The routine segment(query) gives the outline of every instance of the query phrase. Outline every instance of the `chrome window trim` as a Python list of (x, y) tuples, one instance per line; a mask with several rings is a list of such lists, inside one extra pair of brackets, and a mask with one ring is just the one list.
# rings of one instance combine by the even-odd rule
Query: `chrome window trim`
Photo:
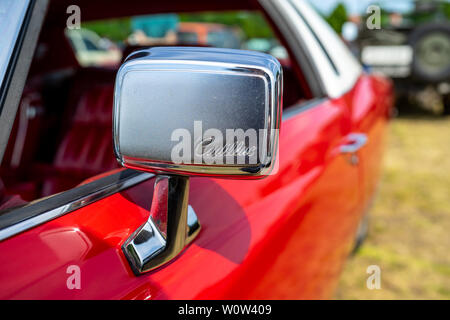
[(301, 11), (298, 6), (294, 5), (294, 4), (291, 0), (290, 3), (291, 5), (303, 21), (311, 34), (314, 38), (325, 56), (330, 64), (337, 76), (340, 72), (337, 67), (335, 63), (331, 57), (330, 54), (320, 38), (319, 37), (315, 29), (313, 28), (308, 20)]
[(5, 27), (7, 28), (2, 30), (2, 37), (0, 37), (0, 48), (3, 48), (0, 52), (0, 88), (4, 87), (4, 82), (7, 72), (8, 67), (18, 40), (26, 14), (30, 4), (30, 0), (14, 0), (9, 4), (13, 3), (13, 5), (7, 9), (11, 10), (7, 12), (9, 19), (7, 19), (3, 22), (12, 22)]
[[(319, 72), (327, 91), (327, 95), (332, 98), (340, 97), (351, 89), (359, 78), (362, 72), (362, 68), (357, 60), (334, 31), (319, 15), (306, 0), (282, 0), (287, 2), (293, 10), (297, 11), (302, 23), (298, 25), (299, 29), (303, 29), (303, 23), (307, 29), (309, 25), (310, 30), (303, 30), (306, 37), (310, 33), (314, 33), (308, 43), (310, 49), (314, 51), (313, 55), (318, 65)], [(337, 69), (337, 73), (333, 72), (333, 66)]]
[(282, 122), (284, 122), (298, 115), (299, 114), (316, 107), (324, 103), (329, 100), (329, 99), (325, 97), (320, 97), (322, 98), (314, 98), (294, 105), (284, 110), (283, 111), (282, 118)]
[(301, 39), (305, 45), (305, 50), (311, 58), (310, 63), (314, 65), (323, 86), (324, 92), (324, 96), (335, 97), (340, 95), (333, 86), (334, 82), (330, 81), (330, 78), (336, 79), (337, 75), (332, 66), (305, 22), (299, 14), (294, 6), (293, 2), (289, 0), (273, 0), (276, 1), (287, 23), (291, 23), (293, 31), (298, 39)]
[(297, 30), (298, 28), (294, 20), (287, 16), (285, 12), (286, 6), (285, 8), (284, 0), (258, 0), (259, 3), (269, 17), (278, 26), (278, 31), (282, 34), (285, 41), (286, 41), (293, 56), (292, 59), (295, 59), (303, 74), (308, 84), (310, 90), (314, 98), (322, 97), (326, 96), (326, 89), (311, 51)]
[[(28, 230), (42, 224), (65, 215), (75, 210), (79, 209), (102, 199), (113, 194), (121, 191), (143, 182), (153, 177), (155, 174), (147, 173), (141, 173), (137, 172), (130, 176), (108, 184), (101, 186), (78, 198), (52, 209), (46, 210), (44, 208), (42, 213), (36, 215), (0, 229), (0, 241), (4, 240), (24, 231)], [(40, 205), (44, 202), (56, 197), (62, 194), (57, 194), (50, 197), (38, 200), (16, 209), (11, 210), (3, 214), (13, 215), (18, 211), (22, 209), (30, 209), (31, 207)], [(134, 171), (132, 170), (124, 170), (118, 174), (128, 171)], [(97, 181), (105, 180), (108, 176)], [(0, 221), (2, 217), (0, 214)]]

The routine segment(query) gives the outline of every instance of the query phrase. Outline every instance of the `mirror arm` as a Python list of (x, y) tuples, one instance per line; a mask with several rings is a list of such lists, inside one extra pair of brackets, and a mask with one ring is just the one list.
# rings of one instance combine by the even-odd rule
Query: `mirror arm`
[(196, 215), (192, 207), (188, 205), (189, 191), (189, 177), (176, 175), (167, 176), (165, 175), (156, 177), (154, 192), (149, 219), (135, 232), (127, 240), (122, 247), (124, 253), (129, 262), (134, 273), (138, 275), (155, 269), (170, 261), (174, 258), (196, 237), (200, 230), (200, 225)]

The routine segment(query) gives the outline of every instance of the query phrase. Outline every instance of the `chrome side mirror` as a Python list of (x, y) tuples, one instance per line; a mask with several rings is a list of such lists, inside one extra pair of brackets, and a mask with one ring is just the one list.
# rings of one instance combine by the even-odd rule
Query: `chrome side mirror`
[[(118, 161), (125, 167), (168, 175), (167, 200), (167, 234), (151, 220), (122, 247), (136, 274), (151, 270), (165, 263), (182, 250), (198, 231), (198, 223), (192, 223), (194, 230), (188, 226), (188, 212), (191, 212), (191, 222), (195, 220), (193, 210), (188, 210), (187, 198), (188, 192), (188, 177), (193, 175), (248, 179), (260, 178), (272, 173), (275, 165), (282, 105), (282, 70), (278, 61), (270, 55), (250, 51), (208, 48), (168, 47), (158, 47), (132, 53), (120, 68), (116, 78), (113, 127), (114, 149)], [(157, 179), (154, 196), (164, 197), (156, 192), (161, 179)]]

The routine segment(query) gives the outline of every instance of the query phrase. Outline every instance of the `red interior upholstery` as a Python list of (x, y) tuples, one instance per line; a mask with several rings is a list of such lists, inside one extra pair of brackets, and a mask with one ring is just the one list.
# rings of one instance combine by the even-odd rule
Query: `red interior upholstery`
[(0, 172), (4, 185), (10, 194), (19, 194), (23, 199), (32, 200), (39, 196), (35, 181), (31, 181), (29, 173), (29, 164), (39, 146), (38, 142), (42, 125), (42, 109), (43, 104), (41, 96), (37, 90), (38, 87), (25, 88), (14, 123), (10, 136), (10, 139), (1, 163)]
[(0, 180), (0, 211), (18, 206), (19, 206), (26, 203), (19, 195), (11, 195), (7, 193), (3, 183), (1, 179)]
[(118, 165), (113, 153), (112, 142), (112, 114), (115, 71), (106, 69), (92, 68), (81, 69), (75, 77), (70, 95), (69, 110), (69, 121), (65, 126), (63, 136), (57, 150), (51, 169), (54, 173), (45, 178), (42, 189), (42, 196), (50, 195), (72, 187), (88, 177), (116, 168)]
[(63, 119), (58, 118), (57, 124), (62, 127), (53, 158), (51, 163), (39, 161), (38, 153), (45, 147), (46, 140), (39, 130), (44, 127), (40, 124), (43, 117), (49, 119), (53, 115), (48, 114), (31, 117), (20, 117), (27, 112), (26, 108), (31, 103), (39, 108), (42, 104), (41, 100), (36, 98), (36, 91), (25, 92), (15, 123), (12, 134), (0, 171), (3, 180), (0, 184), (0, 210), (24, 203), (24, 199), (30, 201), (40, 197), (54, 194), (71, 188), (88, 178), (119, 167), (113, 153), (112, 142), (112, 117), (114, 82), (116, 71), (112, 69), (96, 68), (85, 68), (78, 71), (70, 82), (71, 87), (69, 91), (68, 101), (59, 100), (60, 108), (64, 108)]

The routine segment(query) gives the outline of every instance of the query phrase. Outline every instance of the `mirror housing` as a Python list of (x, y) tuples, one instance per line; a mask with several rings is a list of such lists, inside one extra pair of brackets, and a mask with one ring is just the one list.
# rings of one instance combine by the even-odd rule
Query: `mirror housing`
[(221, 177), (256, 178), (264, 177), (274, 171), (277, 152), (282, 105), (282, 70), (278, 61), (271, 56), (256, 52), (226, 49), (175, 47), (157, 47), (147, 50), (137, 51), (129, 56), (119, 70), (116, 78), (113, 119), (114, 151), (119, 162), (126, 167), (160, 174), (156, 179), (149, 219), (125, 241), (122, 248), (133, 272), (137, 275), (153, 270), (172, 260), (197, 236), (201, 227), (194, 210), (188, 203), (189, 195), (189, 175)]
[(275, 165), (282, 108), (282, 68), (275, 58), (266, 54), (242, 50), (190, 47), (156, 47), (132, 53), (118, 71), (114, 95), (114, 110), (113, 123), (114, 151), (119, 162), (125, 167), (158, 173), (223, 177), (258, 178), (270, 174)]

